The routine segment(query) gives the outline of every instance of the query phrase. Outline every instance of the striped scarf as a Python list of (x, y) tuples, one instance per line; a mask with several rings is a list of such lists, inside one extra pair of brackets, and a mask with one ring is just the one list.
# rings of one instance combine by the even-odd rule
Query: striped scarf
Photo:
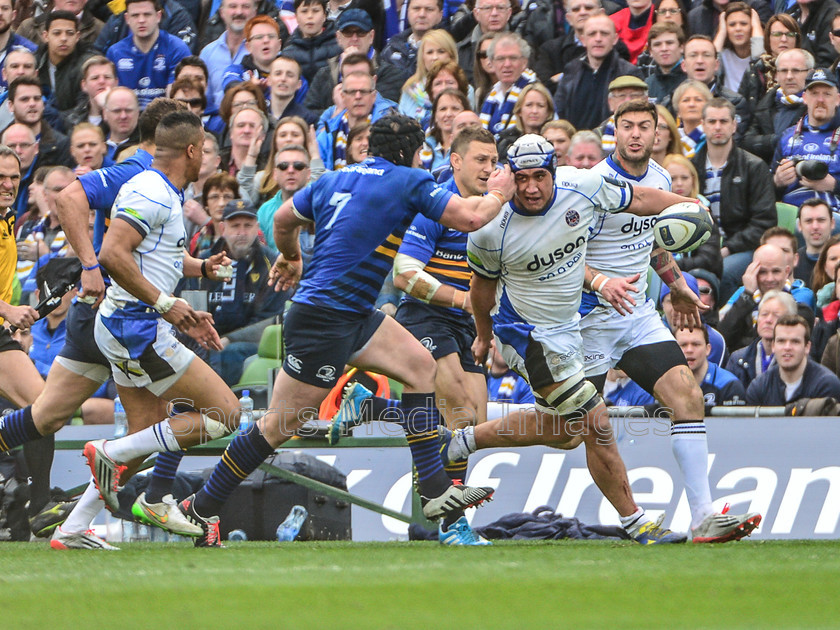
[(776, 89), (776, 102), (784, 107), (793, 108), (803, 104), (802, 92), (797, 94), (785, 95), (781, 87)]
[(608, 155), (614, 152), (616, 147), (615, 130), (615, 119), (612, 114), (606, 123), (601, 138), (603, 152)]
[(690, 133), (685, 133), (682, 121), (678, 121), (678, 129), (680, 136), (680, 142), (684, 156), (689, 159), (693, 158), (695, 154), (705, 143), (705, 135), (701, 124)]
[[(347, 164), (346, 160), (347, 138), (350, 130), (349, 119), (349, 112), (345, 110), (340, 119), (336, 133), (333, 152), (333, 170), (339, 170)], [(371, 117), (369, 114), (366, 120), (368, 124), (371, 122)]]
[[(69, 244), (67, 243), (65, 233), (60, 230), (56, 234), (49, 248), (49, 256), (53, 257), (57, 256), (62, 257), (66, 256), (69, 250)], [(30, 276), (38, 261), (22, 260), (18, 259), (16, 273), (22, 286)], [(42, 221), (38, 223), (23, 241), (29, 244), (35, 243), (39, 240), (43, 240), (44, 234), (47, 229), (46, 223), (49, 217), (45, 217)]]
[(512, 113), (515, 105), (523, 88), (536, 81), (537, 77), (532, 70), (527, 69), (514, 84), (506, 95), (501, 91), (499, 82), (496, 83), (482, 106), (480, 118), (483, 127), (489, 130), (496, 136), (516, 122), (516, 117)]

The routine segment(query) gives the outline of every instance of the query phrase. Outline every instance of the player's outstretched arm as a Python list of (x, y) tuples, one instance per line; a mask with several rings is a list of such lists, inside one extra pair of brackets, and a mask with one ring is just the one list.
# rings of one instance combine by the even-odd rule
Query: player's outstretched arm
[(473, 272), (470, 284), (470, 294), (477, 335), (472, 347), (473, 354), (476, 365), (484, 365), (493, 342), (492, 320), (490, 315), (496, 303), (496, 288), (497, 280), (483, 277)]
[(626, 211), (641, 216), (656, 215), (669, 206), (682, 202), (699, 203), (696, 199), (687, 198), (672, 192), (644, 186), (633, 186), (633, 199)]
[(484, 196), (478, 196), (463, 198), (457, 195), (452, 196), (446, 206), (439, 222), (444, 225), (453, 229), (469, 233), (481, 228), (496, 216), (503, 205), (512, 199), (515, 190), (515, 186), (510, 168), (506, 165), (503, 170), (499, 169), (495, 170), (488, 180), (488, 194)]
[(101, 272), (98, 266), (97, 258), (89, 234), (89, 215), (91, 210), (87, 196), (80, 182), (75, 180), (65, 188), (56, 198), (56, 208), (60, 223), (67, 239), (83, 266), (81, 281), (82, 287), (78, 297), (86, 301), (94, 302), (104, 295), (105, 287)]
[(691, 330), (702, 325), (700, 314), (709, 309), (688, 286), (679, 267), (670, 252), (658, 247), (651, 252), (651, 265), (664, 283), (671, 289), (671, 303), (674, 310), (675, 321), (672, 323), (678, 328), (687, 328)]

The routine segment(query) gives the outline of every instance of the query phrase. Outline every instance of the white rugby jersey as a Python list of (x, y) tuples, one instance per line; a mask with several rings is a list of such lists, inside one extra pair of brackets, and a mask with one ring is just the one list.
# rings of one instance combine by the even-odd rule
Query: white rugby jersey
[[(643, 296), (647, 288), (647, 270), (650, 264), (650, 254), (654, 243), (653, 228), (656, 222), (656, 216), (642, 217), (628, 213), (618, 215), (595, 211), (586, 256), (586, 264), (610, 277), (627, 277), (639, 272), (640, 278), (635, 284), (639, 292), (636, 296)], [(604, 176), (638, 185), (671, 191), (671, 179), (666, 170), (651, 159), (647, 171), (640, 177), (631, 176), (615, 161), (612, 154), (591, 169)], [(595, 292), (587, 292), (583, 297), (582, 315), (599, 303)]]
[(526, 322), (534, 326), (549, 327), (577, 319), (584, 276), (584, 265), (589, 229), (596, 209), (606, 212), (619, 212), (627, 208), (632, 200), (632, 187), (625, 182), (606, 179), (595, 172), (560, 166), (556, 171), (554, 197), (547, 209), (539, 215), (530, 215), (516, 208), (513, 201), (505, 205), (496, 217), (485, 226), (468, 236), (468, 260), (472, 269), (481, 276), (499, 280), (493, 317), (496, 323)]
[[(133, 257), (144, 277), (166, 295), (170, 295), (183, 275), (183, 264), (186, 235), (182, 212), (183, 194), (161, 173), (153, 168), (133, 176), (121, 187), (111, 211), (111, 220), (124, 219), (145, 238), (133, 252)], [(137, 298), (113, 281), (108, 291), (109, 297), (117, 303), (137, 301)]]

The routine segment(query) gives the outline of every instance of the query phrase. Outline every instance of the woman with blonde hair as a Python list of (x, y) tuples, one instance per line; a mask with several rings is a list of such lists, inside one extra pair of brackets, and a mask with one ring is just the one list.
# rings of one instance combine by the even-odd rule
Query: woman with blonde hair
[(520, 136), (527, 134), (540, 134), (542, 127), (556, 117), (552, 94), (540, 83), (531, 83), (524, 87), (512, 110), (513, 124), (501, 133), (498, 141), (499, 153), (504, 162), (507, 150)]
[(426, 78), (429, 71), (437, 61), (457, 61), (457, 47), (455, 41), (449, 33), (441, 29), (434, 29), (427, 32), (422, 38), (418, 47), (416, 71), (403, 85), (398, 108), (401, 113), (420, 122), (427, 118), (431, 110), (431, 99), (426, 90)]
[(571, 123), (562, 119), (557, 120), (552, 120), (545, 123), (540, 131), (541, 135), (553, 144), (555, 155), (555, 166), (562, 166), (566, 165), (566, 156), (571, 143), (571, 139), (577, 131)]
[[(681, 270), (690, 271), (696, 268), (702, 268), (712, 273), (720, 280), (723, 268), (723, 260), (721, 254), (721, 235), (716, 224), (709, 239), (701, 246), (689, 253), (678, 253), (672, 254)], [(710, 202), (699, 194), (699, 179), (696, 169), (689, 159), (678, 153), (667, 154), (661, 164), (668, 172), (672, 180), (671, 191), (684, 196), (697, 199), (708, 208)]]
[(693, 157), (698, 149), (705, 144), (705, 136), (702, 126), (703, 108), (714, 97), (706, 84), (699, 81), (688, 79), (675, 89), (672, 101), (672, 105), (677, 113), (677, 123), (683, 155), (689, 158)]
[(661, 165), (668, 154), (674, 154), (681, 153), (680, 134), (675, 120), (667, 108), (661, 105), (657, 105), (658, 119), (656, 136), (651, 157), (656, 162)]
[(277, 194), (279, 187), (274, 177), (274, 166), (276, 153), (280, 147), (291, 145), (297, 145), (306, 147), (311, 157), (310, 165), (311, 181), (315, 181), (326, 171), (319, 153), (314, 128), (308, 125), (304, 119), (298, 116), (288, 116), (279, 120), (274, 130), (267, 161), (265, 167), (257, 172), (256, 159), (249, 155), (236, 176), (241, 195), (251, 200), (257, 207)]

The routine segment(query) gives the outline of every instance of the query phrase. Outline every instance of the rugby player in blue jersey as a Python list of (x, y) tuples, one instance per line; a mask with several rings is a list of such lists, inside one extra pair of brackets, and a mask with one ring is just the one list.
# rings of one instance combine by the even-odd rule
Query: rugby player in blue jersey
[[(410, 118), (392, 113), (372, 125), (368, 160), (325, 175), (284, 203), (274, 216), (275, 241), (281, 253), (270, 274), (277, 290), (288, 290), (299, 282), (302, 268), (298, 232), (307, 223), (315, 222), (315, 251), (284, 321), (286, 352), (283, 369), (276, 381), (267, 413), (255, 430), (239, 435), (231, 442), (210, 478), (196, 496), (180, 503), (186, 516), (203, 527), (219, 510), (234, 488), (280, 445), (287, 441), (306, 420), (310, 419), (348, 364), (378, 372), (404, 383), (402, 401), (369, 398), (374, 418), (386, 412), (404, 428), (417, 472), (418, 488), (426, 518), (443, 520), (443, 530), (463, 516), (463, 510), (489, 499), (494, 489), (454, 485), (444, 471), (439, 458), (437, 428), (441, 417), (435, 405), (435, 360), (422, 344), (395, 320), (374, 308), (375, 299), (392, 265), (403, 235), (417, 213), (462, 232), (471, 232), (491, 220), (513, 193), (512, 177), (507, 169), (494, 172), (488, 179), (489, 195), (464, 198), (436, 186), (429, 173), (415, 167), (424, 136), (419, 125)], [(344, 404), (361, 405), (362, 399), (350, 398)]]

